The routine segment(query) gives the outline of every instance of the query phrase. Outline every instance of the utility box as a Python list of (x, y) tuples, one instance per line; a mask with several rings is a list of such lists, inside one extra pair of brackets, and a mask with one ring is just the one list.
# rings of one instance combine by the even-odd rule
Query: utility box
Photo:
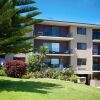
[(86, 82), (86, 77), (78, 77), (77, 80), (77, 82), (81, 84), (85, 84)]

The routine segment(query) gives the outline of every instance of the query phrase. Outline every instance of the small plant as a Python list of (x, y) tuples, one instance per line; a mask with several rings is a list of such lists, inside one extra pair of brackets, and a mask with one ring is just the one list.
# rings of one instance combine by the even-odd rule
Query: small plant
[(77, 83), (77, 76), (76, 75), (72, 75), (70, 78), (70, 82), (71, 81), (75, 83)]
[(25, 79), (35, 78), (35, 76), (33, 72), (28, 72), (30, 73), (27, 73), (20, 78)]
[(0, 76), (4, 76), (4, 70), (0, 69)]
[(28, 58), (28, 67), (30, 72), (34, 72), (40, 69), (39, 60), (39, 55), (30, 55)]
[(66, 80), (69, 81), (71, 76), (74, 74), (74, 70), (70, 67), (71, 68), (65, 68), (61, 70), (61, 75), (60, 75), (62, 80)]
[(27, 67), (26, 69), (27, 66), (25, 62), (17, 60), (8, 60), (10, 61), (6, 61), (4, 64), (4, 70), (6, 75), (10, 77), (20, 78), (23, 74), (25, 74)]

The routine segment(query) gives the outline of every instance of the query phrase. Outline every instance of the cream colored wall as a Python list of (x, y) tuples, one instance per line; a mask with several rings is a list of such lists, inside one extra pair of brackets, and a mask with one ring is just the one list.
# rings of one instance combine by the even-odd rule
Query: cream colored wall
[[(74, 34), (73, 35), (74, 38), (71, 42), (71, 48), (75, 49), (74, 50), (74, 55), (75, 56), (71, 57), (71, 64), (74, 68), (76, 73), (79, 74), (90, 74), (92, 69), (92, 28), (87, 28), (87, 32), (86, 35), (81, 35), (77, 34), (77, 27), (75, 26), (71, 26), (70, 28), (70, 32)], [(77, 42), (87, 43), (87, 50), (77, 50)], [(77, 66), (77, 58), (86, 58), (87, 60), (87, 62), (85, 66), (81, 65), (83, 66)]]

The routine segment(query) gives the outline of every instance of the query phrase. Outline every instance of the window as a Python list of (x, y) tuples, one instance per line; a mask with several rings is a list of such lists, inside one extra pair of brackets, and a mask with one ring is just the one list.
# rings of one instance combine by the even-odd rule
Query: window
[(86, 65), (86, 58), (78, 58), (77, 61), (77, 65)]
[(60, 32), (60, 31), (59, 27), (52, 27), (52, 36), (59, 36)]
[(52, 43), (52, 51), (59, 52), (60, 48), (60, 44), (58, 43)]
[(77, 30), (77, 34), (84, 35), (86, 35), (86, 28), (78, 27)]
[(47, 25), (44, 29), (44, 35), (47, 36), (51, 36), (52, 31), (52, 27), (48, 26)]
[(46, 26), (44, 29), (44, 35), (47, 36), (59, 36), (60, 32), (60, 28), (58, 27), (50, 26)]
[(87, 46), (87, 44), (85, 43), (77, 43), (77, 49), (82, 50), (86, 50)]
[(48, 53), (50, 51), (59, 52), (60, 48), (60, 44), (58, 43), (50, 43), (48, 42), (46, 43), (47, 42), (43, 43), (43, 45), (48, 47)]
[(100, 39), (100, 30), (93, 30), (93, 39)]
[(51, 59), (51, 64), (55, 64), (53, 65), (59, 64), (59, 59)]

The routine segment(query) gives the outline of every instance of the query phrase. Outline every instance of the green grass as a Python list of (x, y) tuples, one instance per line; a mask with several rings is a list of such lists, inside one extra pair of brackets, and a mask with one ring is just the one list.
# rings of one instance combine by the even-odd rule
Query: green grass
[(95, 88), (88, 86), (80, 84), (76, 84), (71, 82), (61, 81), (62, 80), (45, 79), (29, 79), (31, 80), (25, 79), (18, 79), (10, 78), (2, 76), (0, 76), (0, 100), (100, 100), (100, 89)]

